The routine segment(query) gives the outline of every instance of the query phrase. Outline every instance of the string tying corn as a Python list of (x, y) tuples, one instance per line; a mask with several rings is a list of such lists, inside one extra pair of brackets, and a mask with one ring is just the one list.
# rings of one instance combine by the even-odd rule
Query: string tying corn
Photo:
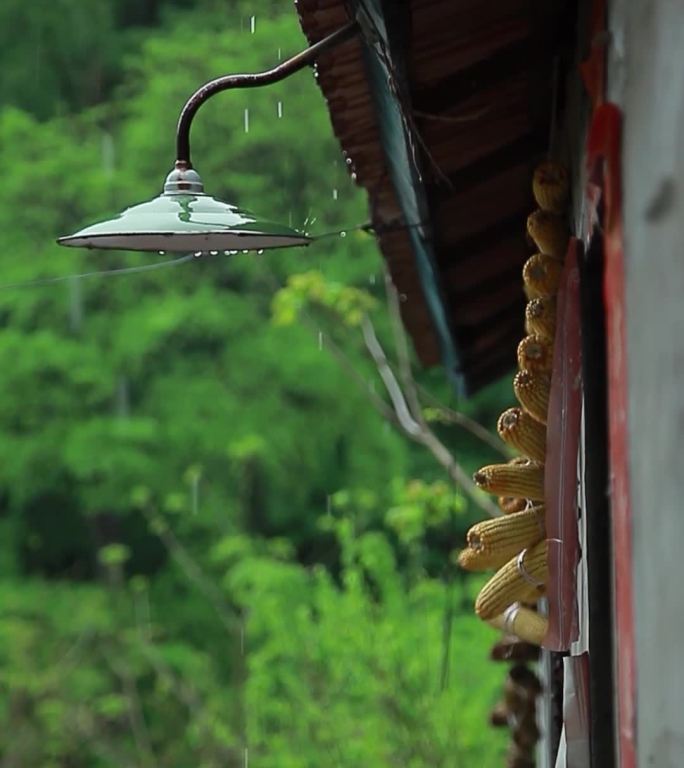
[(513, 382), (513, 386), (516, 397), (525, 410), (537, 421), (546, 425), (549, 400), (550, 380), (547, 374), (540, 372), (535, 372), (527, 370), (517, 372)]
[(500, 496), (497, 500), (498, 505), (504, 514), (512, 514), (524, 510), (527, 506), (527, 500), (523, 498), (519, 498), (506, 496)]
[(546, 542), (542, 541), (537, 544), (525, 550), (507, 562), (484, 586), (477, 597), (475, 608), (477, 615), (484, 620), (490, 620), (501, 614), (509, 605), (528, 598), (532, 590), (537, 590), (547, 582), (547, 561)]
[(467, 534), (468, 547), (459, 554), (459, 563), (468, 570), (477, 571), (499, 568), (523, 549), (540, 541), (545, 535), (543, 516), (544, 512), (543, 507), (539, 506), (507, 516), (480, 522), (471, 527)]
[(532, 371), (539, 371), (550, 372), (552, 367), (553, 359), (553, 350), (550, 344), (540, 336), (534, 335), (528, 335), (522, 339), (517, 348), (517, 357), (520, 370), (526, 369)]
[(544, 210), (559, 213), (563, 213), (568, 196), (569, 187), (567, 170), (560, 164), (551, 161), (540, 164), (536, 169), (533, 176), (533, 195), (540, 208)]
[(537, 210), (530, 215), (527, 220), (527, 232), (542, 253), (561, 260), (565, 257), (569, 236), (567, 227), (562, 217), (549, 211)]
[(548, 297), (543, 298), (535, 298), (528, 302), (525, 312), (525, 328), (529, 334), (535, 334), (552, 342), (555, 336), (556, 322), (556, 304), (555, 299)]
[(546, 431), (543, 425), (537, 421), (521, 408), (515, 407), (502, 412), (497, 424), (497, 431), (502, 440), (526, 456), (533, 460), (543, 463), (545, 459), (546, 447)]
[(500, 464), (484, 466), (473, 475), (473, 480), (480, 489), (496, 495), (521, 497), (534, 500), (544, 500), (543, 484), (544, 474), (543, 466), (537, 462), (527, 461), (523, 464)]
[(526, 642), (541, 646), (548, 629), (548, 620), (532, 610), (516, 603), (510, 606), (501, 614), (488, 621), (491, 626), (513, 635)]
[(528, 299), (554, 297), (558, 290), (563, 267), (561, 262), (551, 256), (541, 253), (531, 256), (525, 263), (522, 271), (525, 292)]

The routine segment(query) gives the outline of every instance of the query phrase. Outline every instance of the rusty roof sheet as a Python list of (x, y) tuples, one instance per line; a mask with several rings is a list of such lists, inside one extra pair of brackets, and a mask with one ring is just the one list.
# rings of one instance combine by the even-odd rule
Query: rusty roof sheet
[[(401, 5), (401, 57), (402, 89), (409, 99), (401, 105), (415, 131), (420, 153), (422, 195), (427, 202), (433, 259), (452, 340), (458, 352), (458, 372), (470, 393), (514, 368), (516, 340), (522, 335), (524, 301), (519, 270), (531, 251), (525, 235), (525, 218), (534, 207), (529, 186), (533, 167), (547, 151), (553, 79), (553, 58), (557, 48), (561, 3), (551, 4), (535, 0), (498, 0), (494, 4), (476, 0), (407, 0), (391, 8), (394, 16)], [(381, 120), (367, 64), (369, 49), (359, 37), (322, 55), (317, 65), (318, 82), (328, 103), (333, 128), (357, 183), (367, 191), (372, 220), (377, 229), (379, 245), (399, 292), (407, 296), (401, 307), (403, 320), (422, 364), (433, 365), (441, 361), (444, 349), (421, 281), (409, 230), (386, 228), (404, 219), (382, 141)], [(301, 25), (310, 42), (317, 41), (350, 20), (346, 0), (296, 0)]]

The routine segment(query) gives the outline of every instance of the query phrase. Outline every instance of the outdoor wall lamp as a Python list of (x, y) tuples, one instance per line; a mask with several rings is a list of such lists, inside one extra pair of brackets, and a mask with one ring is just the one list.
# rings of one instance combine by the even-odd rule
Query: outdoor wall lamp
[(190, 149), (190, 132), (193, 120), (200, 107), (215, 94), (230, 89), (259, 87), (283, 80), (316, 60), (321, 53), (346, 41), (358, 33), (360, 28), (359, 21), (353, 20), (328, 36), (274, 68), (260, 73), (223, 76), (204, 84), (188, 99), (181, 112), (177, 126), (177, 158), (173, 169), (166, 178), (162, 194), (150, 201), (130, 207), (112, 219), (91, 225), (73, 234), (59, 238), (57, 242), (63, 246), (160, 252), (227, 252), (307, 245), (311, 239), (304, 233), (286, 226), (263, 220), (244, 210), (205, 194), (201, 177), (192, 167)]

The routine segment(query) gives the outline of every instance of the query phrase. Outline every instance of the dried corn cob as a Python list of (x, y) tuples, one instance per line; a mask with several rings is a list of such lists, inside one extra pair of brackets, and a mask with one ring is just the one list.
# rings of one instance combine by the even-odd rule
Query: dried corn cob
[(527, 500), (523, 498), (510, 497), (506, 496), (500, 496), (497, 501), (499, 507), (503, 512), (505, 514), (512, 514), (524, 510), (527, 505)]
[(539, 249), (542, 253), (561, 260), (565, 257), (569, 236), (567, 226), (562, 217), (549, 211), (537, 210), (530, 215), (527, 220), (527, 231)]
[(513, 384), (515, 395), (525, 410), (535, 419), (543, 424), (546, 424), (549, 400), (550, 380), (547, 374), (523, 370), (516, 374)]
[(492, 619), (503, 612), (507, 607), (529, 595), (530, 588), (545, 584), (547, 579), (547, 566), (546, 541), (541, 541), (508, 561), (484, 586), (477, 597), (475, 608), (477, 615), (484, 620)]
[(512, 734), (513, 741), (520, 750), (524, 752), (529, 752), (534, 749), (540, 737), (540, 732), (533, 712), (528, 715), (520, 718), (515, 727)]
[(488, 622), (492, 626), (510, 633), (527, 642), (540, 646), (548, 630), (548, 620), (532, 610), (521, 606), (518, 604), (514, 604)]
[(524, 284), (525, 294), (529, 300), (536, 298), (549, 298), (554, 297), (558, 290), (563, 267), (560, 261), (546, 254), (538, 253), (530, 257), (524, 264), (522, 273)]
[(473, 481), (483, 490), (492, 494), (516, 496), (534, 500), (543, 500), (544, 496), (543, 482), (544, 476), (543, 466), (537, 462), (527, 461), (523, 464), (500, 464), (484, 466), (473, 475)]
[(526, 690), (530, 696), (535, 697), (542, 693), (542, 685), (537, 675), (525, 665), (518, 663), (511, 667), (509, 671), (508, 676), (512, 682)]
[(494, 727), (508, 727), (510, 715), (506, 706), (503, 702), (499, 702), (491, 711), (489, 717), (490, 724)]
[(539, 648), (533, 644), (521, 641), (516, 636), (505, 636), (494, 645), (490, 651), (490, 659), (494, 661), (510, 661), (517, 662), (536, 661), (539, 657)]
[(546, 446), (546, 431), (543, 425), (537, 421), (521, 408), (515, 407), (504, 411), (498, 419), (497, 430), (502, 440), (531, 459), (543, 463), (545, 458)]
[(539, 336), (533, 335), (528, 335), (521, 340), (517, 349), (517, 355), (519, 366), (521, 370), (539, 371), (550, 372), (552, 368), (553, 360), (553, 351), (552, 347), (546, 340)]
[(536, 334), (553, 342), (555, 336), (556, 320), (556, 303), (554, 298), (535, 298), (528, 302), (525, 313), (525, 327), (528, 333), (532, 334)]
[(533, 177), (533, 196), (541, 209), (558, 213), (563, 212), (568, 196), (568, 177), (567, 170), (560, 164), (550, 161), (541, 164), (536, 168)]
[(482, 570), (499, 568), (524, 548), (533, 545), (544, 537), (543, 507), (531, 507), (530, 509), (514, 514), (477, 523), (469, 529), (467, 535), (468, 547), (479, 556), (469, 560), (470, 570)]

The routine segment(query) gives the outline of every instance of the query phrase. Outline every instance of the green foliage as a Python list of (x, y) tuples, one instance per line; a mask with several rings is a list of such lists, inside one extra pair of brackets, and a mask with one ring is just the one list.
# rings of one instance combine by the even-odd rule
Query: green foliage
[[(365, 202), (349, 181), (315, 81), (304, 74), (264, 91), (224, 93), (204, 107), (193, 130), (193, 155), (209, 192), (317, 233), (348, 229), (347, 237), (324, 237), (305, 250), (236, 258), (211, 258), (128, 276), (86, 276), (82, 274), (148, 263), (146, 257), (117, 253), (84, 254), (55, 246), (53, 238), (155, 193), (173, 160), (173, 131), (179, 107), (198, 84), (226, 71), (257, 71), (303, 46), (293, 10), (274, 0), (182, 3), (171, 0), (23, 3), (9, 0), (1, 7), (0, 160), (2, 164), (0, 283), (0, 750), (3, 764), (33, 768), (151, 766), (219, 768), (244, 766), (244, 749), (258, 766), (427, 766), (498, 765), (501, 745), (481, 732), (501, 674), (483, 660), (490, 631), (469, 616), (472, 587), (453, 578), (449, 556), (473, 513), (424, 454), (414, 451), (367, 406), (364, 392), (345, 377), (318, 338), (332, 333), (350, 367), (369, 381), (375, 371), (363, 355), (357, 325), (371, 311), (381, 334), (387, 330), (374, 282), (380, 266), (372, 238), (355, 228), (366, 221)], [(465, 464), (480, 460), (476, 449), (453, 442)], [(495, 392), (482, 408), (489, 415), (500, 401)], [(456, 615), (453, 633), (445, 632), (446, 616)]]

